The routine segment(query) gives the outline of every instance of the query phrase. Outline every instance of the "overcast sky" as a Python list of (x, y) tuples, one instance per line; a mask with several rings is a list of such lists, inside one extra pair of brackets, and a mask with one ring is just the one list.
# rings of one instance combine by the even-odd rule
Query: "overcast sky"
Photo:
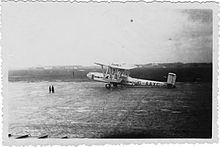
[(40, 66), (63, 65), (93, 65), (94, 62), (103, 62), (112, 63), (110, 62), (141, 64), (149, 63), (168, 62), (212, 62), (212, 11), (207, 9), (154, 9), (144, 4), (127, 4), (118, 3), (110, 4), (98, 4), (54, 3), (4, 3), (3, 7), (2, 26), (3, 50), (7, 55), (10, 69), (24, 67)]

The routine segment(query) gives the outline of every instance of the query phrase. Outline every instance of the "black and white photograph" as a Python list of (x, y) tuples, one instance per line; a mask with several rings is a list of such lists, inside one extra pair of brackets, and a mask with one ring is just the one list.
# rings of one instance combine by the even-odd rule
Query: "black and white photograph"
[(216, 117), (217, 113), (217, 90), (218, 30), (217, 3), (161, 3), (129, 2), (125, 3), (115, 2), (108, 3), (102, 2), (75, 3), (61, 2), (19, 2), (7, 1), (2, 3), (2, 54), (3, 66), (3, 143), (7, 145), (26, 144), (30, 145), (32, 140), (35, 145), (48, 142), (57, 144), (76, 139), (93, 139), (98, 142), (107, 139), (111, 144), (111, 140), (140, 140), (144, 141), (166, 139), (172, 140), (179, 139), (190, 139), (196, 141), (212, 142), (216, 141), (217, 133)]

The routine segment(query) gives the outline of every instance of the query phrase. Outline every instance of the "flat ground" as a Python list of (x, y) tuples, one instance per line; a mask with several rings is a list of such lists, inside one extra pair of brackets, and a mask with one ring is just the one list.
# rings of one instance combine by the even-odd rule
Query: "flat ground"
[[(9, 105), (9, 133), (14, 137), (26, 134), (36, 137), (46, 135), (51, 138), (58, 138), (66, 136), (69, 138), (210, 138), (212, 125), (212, 87), (211, 83), (177, 83), (177, 89), (153, 88), (122, 88), (110, 90), (105, 89), (103, 83), (87, 82), (56, 82), (52, 83), (46, 82), (35, 82), (31, 83), (23, 82), (9, 82)], [(55, 94), (48, 94), (48, 87), (51, 83), (55, 86)]]

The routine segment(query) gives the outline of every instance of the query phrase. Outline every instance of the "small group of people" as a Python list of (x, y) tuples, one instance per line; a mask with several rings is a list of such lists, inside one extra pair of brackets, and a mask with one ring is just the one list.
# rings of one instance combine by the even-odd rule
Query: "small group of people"
[(54, 87), (55, 86), (51, 85), (49, 87), (49, 93), (54, 93), (55, 92)]

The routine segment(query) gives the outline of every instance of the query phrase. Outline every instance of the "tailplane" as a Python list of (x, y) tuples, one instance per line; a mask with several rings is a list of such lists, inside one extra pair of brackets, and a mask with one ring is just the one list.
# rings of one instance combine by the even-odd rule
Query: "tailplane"
[(176, 86), (175, 87), (176, 78), (176, 74), (174, 73), (168, 73), (167, 83), (167, 87), (170, 88), (175, 88)]

